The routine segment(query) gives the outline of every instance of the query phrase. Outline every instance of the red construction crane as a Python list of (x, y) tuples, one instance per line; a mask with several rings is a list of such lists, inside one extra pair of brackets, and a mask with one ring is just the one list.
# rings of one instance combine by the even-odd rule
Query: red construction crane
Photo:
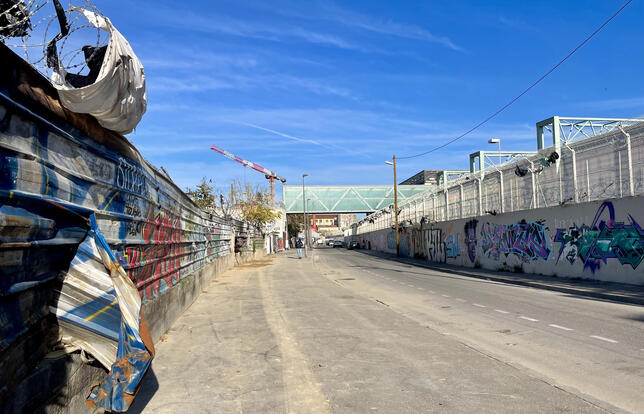
[(286, 179), (280, 177), (275, 173), (271, 171), (252, 162), (243, 159), (225, 150), (214, 145), (212, 145), (211, 148), (212, 150), (233, 160), (264, 174), (269, 181), (269, 185), (271, 194), (271, 200), (273, 208), (275, 207), (275, 187), (274, 180), (278, 180), (283, 183), (286, 183)]

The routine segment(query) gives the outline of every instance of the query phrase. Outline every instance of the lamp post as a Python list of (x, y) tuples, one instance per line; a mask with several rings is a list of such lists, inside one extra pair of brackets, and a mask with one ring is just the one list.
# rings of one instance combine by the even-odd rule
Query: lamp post
[(493, 139), (489, 139), (488, 142), (490, 144), (498, 144), (498, 164), (501, 165), (501, 140), (498, 138), (491, 138)]
[[(310, 235), (311, 228), (314, 224), (315, 216), (315, 214), (313, 214), (309, 213), (309, 216), (313, 216), (309, 219), (307, 216), (306, 240), (308, 248), (311, 248), (311, 233)], [(309, 205), (311, 200), (312, 199), (308, 198), (306, 200), (307, 205)]]
[[(505, 211), (504, 200), (504, 190), (503, 173), (500, 169), (502, 164), (501, 159), (501, 140), (498, 138), (493, 138), (488, 140), (488, 143), (493, 144), (498, 144), (498, 168), (496, 168), (499, 173), (499, 186), (500, 192), (499, 194), (500, 210), (502, 214)], [(487, 201), (487, 196), (486, 199)]]
[(396, 249), (396, 253), (397, 257), (400, 257), (399, 236), (398, 208), (397, 197), (397, 188), (396, 165), (396, 158), (393, 154), (393, 162), (385, 161), (385, 164), (391, 165), (393, 166), (394, 186), (394, 203), (395, 231)]
[(305, 241), (305, 255), (306, 255), (308, 236), (308, 232), (306, 216), (306, 206), (305, 187), (305, 183), (304, 179), (309, 175), (307, 174), (302, 174), (302, 186), (303, 214), (303, 225)]

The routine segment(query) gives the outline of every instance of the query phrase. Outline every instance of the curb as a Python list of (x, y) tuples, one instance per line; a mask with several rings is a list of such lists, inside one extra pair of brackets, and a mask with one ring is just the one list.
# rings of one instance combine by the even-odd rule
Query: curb
[[(358, 250), (358, 252), (372, 256), (405, 264), (458, 275), (467, 277), (523, 286), (554, 291), (581, 296), (591, 297), (616, 302), (632, 304), (644, 306), (644, 297), (634, 297), (615, 294), (591, 291), (565, 286), (559, 286), (551, 284), (527, 280), (520, 280), (462, 270), (464, 267), (427, 264), (404, 258), (397, 258), (392, 255), (380, 252), (374, 252), (363, 250)], [(598, 282), (610, 286), (611, 282)], [(561, 280), (561, 282), (569, 282), (573, 279)]]

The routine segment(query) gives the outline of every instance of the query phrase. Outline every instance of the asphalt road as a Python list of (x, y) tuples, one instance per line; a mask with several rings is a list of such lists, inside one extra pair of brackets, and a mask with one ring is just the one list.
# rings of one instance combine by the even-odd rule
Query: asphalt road
[(375, 413), (457, 412), (466, 413), (644, 412), (644, 361), (643, 308), (449, 274), (369, 256), (360, 252), (326, 248), (314, 250), (308, 258), (297, 260), (294, 252), (242, 266), (217, 278), (157, 345), (157, 355), (130, 412), (255, 413)]
[[(500, 360), (529, 371), (540, 378), (596, 402), (601, 401), (628, 411), (644, 413), (644, 307), (466, 277), (408, 265), (364, 254), (358, 251), (334, 250), (316, 250), (316, 260), (330, 268), (327, 277), (339, 279), (343, 286), (385, 303), (393, 309), (421, 323), (429, 323), (432, 327)], [(355, 281), (336, 276), (336, 272), (351, 276)]]

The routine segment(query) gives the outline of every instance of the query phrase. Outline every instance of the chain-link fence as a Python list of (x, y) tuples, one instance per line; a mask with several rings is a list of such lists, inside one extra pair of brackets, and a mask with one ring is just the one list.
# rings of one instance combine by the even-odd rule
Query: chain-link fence
[[(409, 199), (399, 206), (399, 223), (404, 226), (427, 222), (438, 222), (487, 214), (497, 214), (516, 211), (644, 194), (644, 122), (570, 144), (562, 142), (560, 148), (551, 147), (540, 150), (537, 154), (498, 166), (492, 166), (449, 182), (440, 189), (433, 188)], [(394, 216), (392, 208), (376, 212), (359, 222), (357, 228), (357, 234), (394, 227)]]

